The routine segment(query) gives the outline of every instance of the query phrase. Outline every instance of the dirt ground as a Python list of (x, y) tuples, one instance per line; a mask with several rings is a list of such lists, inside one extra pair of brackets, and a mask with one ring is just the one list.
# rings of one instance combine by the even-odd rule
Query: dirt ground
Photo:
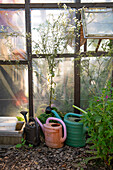
[(45, 145), (45, 143), (40, 143), (40, 145), (36, 147), (30, 148), (27, 146), (18, 149), (14, 146), (6, 147), (0, 147), (0, 170), (18, 170), (16, 169), (23, 170), (33, 170), (37, 169), (42, 170), (108, 170), (109, 168), (105, 166), (104, 162), (103, 162), (99, 159), (89, 160), (87, 164), (87, 158), (93, 156), (90, 154), (86, 152), (89, 150), (89, 146), (87, 144), (85, 147), (79, 148), (72, 147), (65, 145), (64, 147), (57, 149), (50, 148)]

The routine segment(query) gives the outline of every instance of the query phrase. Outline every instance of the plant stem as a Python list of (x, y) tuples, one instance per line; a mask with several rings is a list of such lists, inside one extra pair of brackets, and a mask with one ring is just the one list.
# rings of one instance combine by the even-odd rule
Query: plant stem
[(52, 75), (50, 78), (50, 106), (51, 108), (52, 100), (52, 83), (53, 85)]

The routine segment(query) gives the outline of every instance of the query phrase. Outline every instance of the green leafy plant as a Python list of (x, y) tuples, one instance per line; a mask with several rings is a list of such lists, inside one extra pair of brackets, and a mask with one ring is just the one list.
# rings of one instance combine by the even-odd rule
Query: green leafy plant
[(26, 141), (23, 137), (21, 140), (21, 143), (16, 145), (16, 148), (26, 148), (26, 147), (32, 148), (34, 146), (31, 144), (30, 143), (27, 147), (26, 143)]
[(18, 121), (24, 121), (24, 118), (17, 116), (16, 119), (17, 117)]
[(47, 118), (52, 117), (53, 117), (52, 113), (48, 114), (44, 113), (40, 115), (39, 114), (38, 119), (42, 122), (40, 123), (45, 124), (47, 119)]
[(26, 147), (25, 146), (26, 141), (23, 137), (21, 140), (21, 143), (16, 145), (16, 148)]
[[(38, 118), (41, 122), (42, 124), (46, 123), (47, 118), (51, 117), (55, 117), (56, 116), (52, 113), (49, 114), (43, 113), (39, 115)], [(52, 110), (55, 110), (62, 119), (64, 118), (65, 113), (60, 112), (56, 107), (52, 107)], [(51, 122), (51, 121), (50, 120), (50, 122)]]
[(85, 124), (83, 125), (88, 127), (88, 133), (90, 137), (91, 138), (88, 138), (87, 142), (92, 144), (90, 148), (96, 150), (97, 157), (101, 158), (105, 162), (107, 166), (111, 166), (111, 163), (113, 159), (113, 89), (110, 82), (108, 82), (105, 88), (103, 88), (97, 96), (93, 96), (92, 100), (89, 101), (89, 107), (86, 111), (88, 112), (83, 112), (82, 122)]

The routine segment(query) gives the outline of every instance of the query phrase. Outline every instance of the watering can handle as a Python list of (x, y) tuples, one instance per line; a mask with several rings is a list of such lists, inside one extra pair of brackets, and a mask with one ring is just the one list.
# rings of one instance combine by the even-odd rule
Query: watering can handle
[(42, 129), (43, 133), (44, 132), (44, 128), (43, 125), (37, 117), (35, 119), (38, 123)]
[(68, 116), (73, 116), (82, 117), (82, 115), (81, 114), (71, 113), (67, 113), (64, 117), (65, 120)]
[(66, 126), (64, 122), (60, 119), (52, 117), (50, 117), (46, 120), (46, 124), (48, 124), (50, 120), (54, 120), (59, 122), (63, 125), (64, 133), (64, 137), (61, 138), (61, 142), (64, 142), (66, 139), (67, 135)]

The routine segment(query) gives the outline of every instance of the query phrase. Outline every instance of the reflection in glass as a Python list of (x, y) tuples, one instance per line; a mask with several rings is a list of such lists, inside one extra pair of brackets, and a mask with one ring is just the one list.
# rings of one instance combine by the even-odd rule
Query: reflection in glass
[[(87, 51), (96, 51), (96, 49), (98, 45), (99, 39), (87, 39)], [(102, 39), (98, 49), (98, 51), (108, 51), (109, 49), (109, 45), (106, 44), (109, 44), (110, 40), (108, 39)]]
[(20, 111), (28, 109), (28, 77), (27, 70), (25, 66), (11, 66), (7, 65), (5, 66), (1, 65), (0, 68), (0, 116), (15, 116), (19, 115)]
[(102, 57), (90, 57), (82, 58), (81, 63), (81, 99), (80, 104), (82, 108), (86, 109), (88, 106), (88, 102), (92, 96), (93, 98), (97, 92), (98, 94), (101, 88), (102, 89), (109, 80), (111, 80), (112, 72), (112, 57), (104, 57), (100, 56)]
[[(55, 91), (52, 106), (53, 106), (57, 107), (60, 111), (64, 112), (68, 112), (73, 111), (72, 104), (73, 104), (74, 94), (74, 59), (72, 58), (64, 58), (59, 64), (55, 72), (56, 74), (54, 80), (56, 84), (56, 86), (54, 86)], [(33, 85), (34, 91), (34, 110), (36, 115), (38, 115), (42, 113), (44, 113), (46, 106), (48, 106), (49, 102), (49, 91), (48, 72), (48, 67), (47, 62), (43, 59), (39, 58), (41, 59), (38, 59), (34, 60), (33, 65), (33, 77), (34, 87)]]
[(9, 4), (7, 3), (12, 4), (10, 3), (14, 4), (21, 3), (25, 3), (25, 0), (0, 0), (0, 3), (5, 3)]
[(76, 1), (74, 0), (53, 0), (55, 1), (51, 0), (42, 0), (44, 1), (40, 0), (30, 0), (31, 3), (74, 3)]
[[(74, 44), (75, 37), (73, 36), (71, 31), (69, 32), (68, 30), (70, 29), (70, 25), (74, 25), (74, 23), (73, 19), (75, 14), (74, 14), (75, 12), (74, 11), (71, 15), (70, 13), (68, 14), (65, 11), (66, 10), (55, 10), (57, 9), (51, 10), (35, 10), (35, 9), (31, 11), (31, 19), (32, 35), (32, 39), (33, 41), (32, 45), (33, 51), (35, 47), (35, 51), (36, 50), (35, 46), (37, 42), (38, 41), (42, 42), (43, 37), (42, 39), (41, 35), (43, 35), (43, 30), (43, 28), (45, 32), (47, 32), (45, 39), (45, 41), (48, 41), (48, 47), (50, 43), (53, 44), (55, 44), (51, 42), (55, 40), (56, 39), (53, 39), (55, 36), (50, 36), (52, 35), (50, 34), (54, 35), (54, 33), (58, 32), (58, 36), (56, 37), (61, 37), (58, 39), (61, 39), (60, 43), (62, 47), (64, 45), (66, 41), (65, 40), (65, 35), (69, 35), (68, 38), (70, 35), (70, 39), (68, 43), (67, 48), (64, 49), (66, 50), (61, 50), (65, 48), (60, 48), (59, 54), (60, 53), (74, 53), (75, 42)], [(54, 28), (45, 22), (48, 20), (52, 26), (54, 21), (55, 24), (55, 21), (59, 20), (59, 28), (60, 26), (59, 32), (57, 31), (53, 33), (52, 34), (52, 29), (55, 30), (58, 24), (55, 25), (55, 28)], [(65, 21), (67, 16), (68, 15), (68, 22), (71, 22), (67, 25), (69, 25), (68, 29), (66, 24), (66, 28), (62, 23), (62, 27), (61, 24), (61, 22), (62, 18), (66, 18)], [(42, 29), (40, 29), (39, 25), (41, 24), (42, 28)], [(63, 12), (64, 14), (66, 13), (67, 15), (62, 16)], [(49, 31), (48, 32), (48, 27), (50, 27)], [(38, 53), (42, 53), (39, 51), (38, 49)], [(44, 23), (44, 28), (43, 26)], [(66, 32), (67, 34), (64, 33)], [(51, 37), (52, 37), (52, 41), (51, 38)], [(42, 30), (42, 32), (40, 31)], [(48, 38), (49, 36), (50, 38)], [(43, 43), (39, 43), (41, 44)]]
[(93, 8), (95, 9), (91, 8), (93, 9), (83, 9), (82, 12), (82, 19), (83, 25), (84, 37), (87, 38), (113, 38), (113, 10), (111, 9), (107, 9), (101, 8), (103, 9), (99, 8), (101, 9)]
[(81, 0), (81, 3), (96, 3), (109, 2), (113, 2), (113, 0)]
[(2, 10), (4, 9), (0, 10), (0, 59), (7, 60), (22, 60), (26, 59), (25, 46), (25, 12), (22, 10)]

